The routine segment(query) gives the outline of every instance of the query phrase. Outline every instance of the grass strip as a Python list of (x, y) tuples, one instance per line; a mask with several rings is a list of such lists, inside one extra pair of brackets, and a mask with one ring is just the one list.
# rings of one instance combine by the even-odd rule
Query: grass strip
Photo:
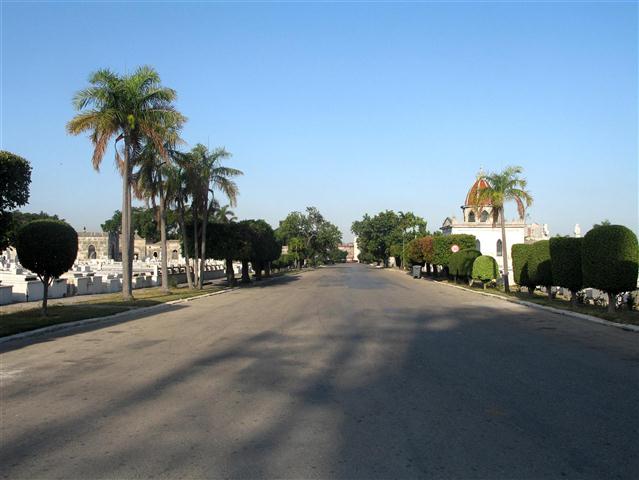
[(33, 303), (35, 308), (8, 313), (0, 313), (0, 337), (6, 336), (49, 326), (91, 318), (108, 316), (114, 314), (160, 304), (170, 301), (190, 298), (221, 290), (225, 288), (217, 285), (206, 287), (202, 290), (190, 290), (186, 288), (172, 288), (169, 294), (162, 292), (160, 288), (147, 288), (134, 291), (134, 301), (123, 301), (121, 293), (105, 294), (97, 299), (65, 305), (54, 305), (49, 307), (47, 317), (41, 315), (40, 303)]

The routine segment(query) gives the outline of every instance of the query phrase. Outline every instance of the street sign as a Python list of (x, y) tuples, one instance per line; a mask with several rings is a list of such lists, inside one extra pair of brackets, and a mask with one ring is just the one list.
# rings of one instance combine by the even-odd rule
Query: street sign
[(454, 244), (451, 247), (451, 251), (454, 253), (458, 252), (460, 249), (458, 245)]

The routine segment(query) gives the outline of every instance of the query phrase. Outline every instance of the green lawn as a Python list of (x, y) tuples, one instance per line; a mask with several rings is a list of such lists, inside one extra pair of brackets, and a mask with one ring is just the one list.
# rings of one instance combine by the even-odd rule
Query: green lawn
[(122, 300), (121, 293), (107, 294), (100, 296), (100, 298), (66, 305), (56, 305), (48, 307), (48, 317), (42, 317), (39, 302), (32, 304), (34, 308), (10, 313), (0, 313), (0, 337), (53, 325), (96, 317), (101, 317), (139, 308), (155, 305), (175, 300), (184, 299), (218, 291), (224, 288), (220, 286), (209, 286), (201, 290), (189, 290), (185, 288), (172, 288), (171, 293), (167, 295), (158, 288), (147, 288), (134, 291), (135, 300), (127, 302)]

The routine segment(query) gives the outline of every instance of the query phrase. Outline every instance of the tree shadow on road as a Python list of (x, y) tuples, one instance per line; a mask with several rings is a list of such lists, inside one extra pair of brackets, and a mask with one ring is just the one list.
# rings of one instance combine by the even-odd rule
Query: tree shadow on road
[[(52, 477), (125, 477), (141, 471), (145, 477), (313, 478), (558, 478), (565, 475), (583, 478), (631, 478), (639, 464), (631, 438), (636, 438), (636, 423), (617, 419), (618, 413), (633, 411), (639, 401), (635, 385), (636, 370), (620, 371), (610, 351), (592, 352), (588, 360), (583, 345), (545, 330), (534, 330), (549, 323), (532, 317), (513, 321), (503, 310), (468, 305), (451, 309), (389, 306), (382, 310), (359, 305), (345, 322), (332, 318), (330, 312), (321, 317), (295, 316), (271, 330), (213, 345), (210, 352), (178, 365), (171, 372), (96, 406), (4, 439), (0, 465), (17, 466), (46, 450)], [(79, 448), (84, 457), (74, 462), (64, 462), (66, 448)], [(155, 409), (162, 397), (181, 399), (164, 410)], [(113, 425), (120, 425), (125, 432), (112, 441)], [(322, 331), (309, 333), (313, 323), (321, 323)], [(133, 417), (139, 419), (135, 425), (121, 423)], [(611, 397), (618, 403), (608, 413)]]

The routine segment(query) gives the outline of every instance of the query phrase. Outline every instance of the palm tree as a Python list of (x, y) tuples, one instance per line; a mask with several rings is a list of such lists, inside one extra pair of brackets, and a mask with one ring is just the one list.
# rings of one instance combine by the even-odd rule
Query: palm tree
[(230, 209), (230, 205), (225, 205), (220, 207), (218, 206), (215, 211), (215, 220), (221, 223), (232, 223), (237, 221), (239, 219), (235, 215), (235, 213)]
[(509, 270), (508, 255), (508, 251), (506, 239), (504, 204), (509, 201), (513, 201), (517, 204), (518, 214), (522, 220), (525, 215), (525, 209), (532, 204), (533, 199), (529, 191), (526, 190), (527, 183), (525, 179), (520, 177), (523, 170), (520, 166), (508, 166), (501, 172), (494, 172), (485, 177), (489, 186), (482, 189), (478, 189), (476, 197), (474, 200), (475, 206), (479, 209), (482, 204), (489, 203), (492, 207), (493, 226), (499, 221), (501, 226), (503, 265), (503, 278), (505, 291), (509, 293), (509, 281), (508, 274)]
[(73, 104), (78, 113), (67, 125), (67, 131), (74, 136), (87, 131), (93, 145), (93, 154), (92, 161), (94, 168), (98, 171), (110, 140), (115, 139), (115, 159), (122, 176), (122, 236), (123, 296), (126, 301), (132, 299), (132, 243), (131, 220), (131, 192), (132, 170), (145, 142), (153, 143), (159, 152), (164, 153), (162, 133), (166, 125), (174, 125), (182, 123), (185, 119), (173, 106), (177, 92), (161, 85), (158, 73), (151, 67), (144, 66), (127, 75), (119, 75), (107, 69), (98, 70), (89, 77), (90, 86), (75, 93)]
[(198, 288), (202, 288), (203, 284), (204, 262), (206, 255), (206, 233), (209, 216), (215, 205), (215, 200), (213, 195), (209, 201), (209, 194), (214, 195), (215, 190), (221, 191), (228, 199), (231, 207), (236, 206), (239, 189), (232, 177), (243, 175), (243, 172), (237, 169), (222, 166), (222, 160), (232, 156), (223, 147), (210, 151), (203, 144), (198, 144), (190, 151), (196, 165), (192, 177), (194, 190), (192, 206), (193, 210), (194, 226), (197, 224), (198, 213), (201, 213), (201, 219), (200, 238), (198, 239), (197, 227), (194, 227), (194, 235), (197, 256), (197, 240), (200, 240), (200, 255), (199, 272), (197, 282)]
[(189, 167), (190, 155), (175, 150), (170, 152), (173, 160), (174, 161), (166, 166), (167, 186), (167, 196), (168, 204), (174, 204), (178, 214), (179, 228), (184, 248), (184, 254), (186, 269), (186, 276), (189, 289), (193, 289), (194, 285), (190, 264), (189, 253), (187, 246), (186, 217), (186, 210), (190, 195), (187, 171)]
[(157, 215), (160, 232), (161, 254), (162, 290), (166, 293), (170, 292), (168, 280), (168, 264), (166, 218), (166, 212), (170, 198), (168, 194), (168, 164), (171, 152), (175, 151), (175, 145), (181, 142), (178, 132), (180, 125), (166, 130), (164, 134), (164, 152), (159, 152), (154, 143), (146, 143), (138, 157), (139, 168), (133, 175), (133, 189), (137, 198), (150, 202)]

